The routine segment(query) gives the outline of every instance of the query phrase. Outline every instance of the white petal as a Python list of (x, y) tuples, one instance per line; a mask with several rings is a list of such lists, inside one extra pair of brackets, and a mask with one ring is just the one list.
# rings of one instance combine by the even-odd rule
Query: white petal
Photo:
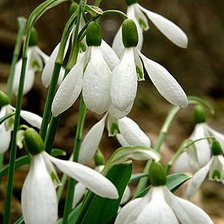
[(34, 127), (38, 128), (39, 129), (40, 129), (42, 121), (42, 117), (41, 117), (38, 115), (28, 111), (22, 110), (21, 113), (21, 117), (27, 122)]
[(103, 134), (103, 130), (104, 130), (106, 116), (103, 117), (103, 118), (92, 127), (85, 137), (81, 145), (79, 155), (78, 161), (83, 164), (87, 163), (88, 162), (93, 158), (98, 147)]
[(133, 106), (133, 104), (129, 105), (125, 110), (120, 110), (117, 108), (112, 104), (111, 105), (109, 108), (109, 113), (113, 116), (118, 119), (120, 119), (124, 117), (129, 114)]
[(159, 92), (163, 97), (171, 103), (182, 107), (186, 107), (188, 104), (187, 96), (181, 87), (175, 79), (164, 67), (157, 63), (149, 59), (139, 52), (140, 56), (142, 59), (147, 72), (149, 76), (149, 77)]
[[(32, 70), (30, 70), (28, 65), (29, 63), (29, 58), (27, 63), (25, 75), (24, 88), (23, 93), (24, 95), (29, 92), (32, 88), (34, 83), (35, 76), (35, 72)], [(19, 85), (21, 74), (22, 63), (22, 59), (20, 59), (17, 63), (15, 69), (13, 84), (13, 92), (16, 96), (18, 93)]]
[(173, 168), (174, 172), (191, 172), (195, 171), (194, 167), (191, 166), (190, 161), (189, 155), (185, 152), (181, 154), (175, 162), (174, 161)]
[[(211, 157), (211, 152), (209, 144), (207, 139), (204, 139), (206, 140), (202, 140), (197, 142), (195, 142), (194, 146), (195, 145), (197, 151), (198, 159), (200, 166), (201, 167), (207, 164)], [(192, 134), (189, 139), (192, 139), (194, 141), (201, 138), (205, 138), (206, 137), (205, 128), (205, 124), (203, 123), (196, 125), (194, 130)]]
[(129, 107), (133, 104), (136, 96), (137, 88), (137, 77), (135, 64), (133, 48), (129, 48), (125, 49), (124, 54), (119, 65), (115, 67), (113, 71), (112, 82), (111, 92), (112, 102), (115, 107), (122, 111), (126, 110)]
[[(143, 64), (139, 56), (137, 48), (135, 48), (134, 51), (135, 59), (136, 69), (138, 69), (137, 72), (138, 77), (138, 81), (143, 81), (145, 80), (144, 75), (144, 71)], [(139, 70), (141, 71), (138, 71)]]
[(111, 103), (111, 99), (110, 94), (111, 83), (112, 73), (106, 63), (102, 55), (101, 51), (99, 47), (91, 47), (91, 53), (90, 60), (85, 71), (83, 85), (83, 98), (87, 108), (93, 111), (98, 114), (102, 114), (107, 111)]
[(112, 46), (113, 49), (119, 58), (121, 58), (121, 57), (123, 54), (124, 50), (124, 46), (122, 40), (122, 28), (120, 27), (114, 38)]
[(42, 223), (55, 224), (57, 220), (57, 201), (56, 192), (52, 181), (47, 171), (42, 155), (38, 154), (38, 155), (34, 156), (32, 160), (30, 170), (24, 184), (22, 191), (22, 199), (21, 197), (22, 205), (22, 211), (24, 220), (26, 224), (38, 224)]
[[(213, 156), (213, 157), (210, 168), (209, 175), (209, 180), (223, 181), (224, 179), (224, 159), (222, 155), (218, 155), (220, 156)], [(220, 175), (217, 175), (217, 171), (218, 173)]]
[(207, 164), (207, 165), (203, 167), (198, 171), (197, 171), (189, 182), (188, 186), (187, 187), (187, 196), (190, 198), (194, 196), (196, 192), (199, 188), (206, 177), (208, 173), (210, 167), (210, 163)]
[(39, 72), (43, 70), (43, 61), (41, 56), (36, 50), (37, 47), (29, 47), (28, 50), (28, 64), (27, 64), (30, 70), (33, 70), (35, 72), (39, 71)]
[(147, 18), (141, 10), (138, 5), (139, 4), (135, 4), (134, 6), (135, 12), (136, 17), (140, 25), (144, 31), (147, 31), (149, 28), (148, 20)]
[(142, 199), (143, 198), (138, 198), (136, 199), (135, 199), (130, 202), (122, 208), (118, 215), (116, 219), (115, 224), (124, 224), (128, 216), (137, 208), (140, 203)]
[(52, 115), (56, 117), (72, 106), (79, 96), (81, 92), (83, 83), (83, 73), (84, 59), (80, 59), (80, 60), (71, 70), (67, 75), (59, 87), (54, 98), (52, 106)]
[(166, 194), (168, 201), (169, 204), (175, 213), (179, 221), (184, 224), (213, 224), (212, 220), (210, 218), (203, 210), (192, 203), (188, 201), (175, 196), (167, 189), (166, 192)]
[(127, 117), (125, 117), (123, 118), (118, 120), (118, 124), (119, 128), (121, 134), (129, 145), (133, 145), (141, 146), (150, 147), (151, 143), (149, 138), (148, 137), (133, 120)]
[(8, 149), (10, 144), (11, 138), (11, 133), (10, 129), (8, 132), (5, 128), (4, 123), (0, 125), (0, 153), (5, 153)]
[(69, 176), (82, 183), (83, 184), (90, 190), (96, 194), (102, 197), (114, 199), (117, 199), (119, 196), (116, 187), (105, 177), (96, 171), (88, 167), (81, 164), (70, 161), (65, 161), (52, 157), (49, 155), (47, 155), (56, 166), (63, 172)]
[(118, 141), (123, 147), (128, 146), (129, 146), (129, 144), (121, 134), (117, 134), (116, 137)]
[(176, 25), (175, 24), (164, 17), (156, 13), (150, 11), (146, 9), (138, 4), (139, 8), (143, 11), (159, 30), (171, 41), (178, 46), (183, 48), (187, 48), (188, 43), (188, 39), (185, 33)]
[(116, 67), (115, 66), (119, 64), (120, 60), (112, 48), (103, 40), (102, 41), (100, 48), (103, 55), (105, 61), (111, 70), (112, 70)]
[(136, 223), (141, 224), (155, 223), (164, 224), (177, 224), (179, 223), (174, 213), (170, 207), (167, 203), (164, 197), (163, 188), (161, 187), (153, 187), (152, 191), (152, 195), (151, 200), (148, 205), (147, 205), (139, 215), (137, 221), (136, 219)]
[(46, 64), (50, 57), (45, 53), (37, 46), (35, 48), (36, 52), (38, 52), (38, 54), (42, 57), (45, 64)]
[(74, 196), (73, 199), (73, 208), (76, 207), (76, 206), (80, 201), (84, 195), (86, 191), (86, 186), (81, 183), (77, 183), (75, 186)]
[(126, 186), (125, 190), (122, 197), (120, 204), (124, 204), (125, 203), (130, 199), (131, 195), (131, 191), (129, 186)]

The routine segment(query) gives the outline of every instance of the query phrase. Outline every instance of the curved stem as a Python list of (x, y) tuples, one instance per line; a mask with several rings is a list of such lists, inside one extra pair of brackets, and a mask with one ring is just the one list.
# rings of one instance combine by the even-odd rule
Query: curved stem
[[(166, 137), (171, 124), (177, 113), (178, 113), (180, 109), (181, 108), (177, 106), (173, 106), (170, 111), (161, 129), (156, 143), (154, 149), (159, 152), (162, 145)], [(146, 178), (141, 178), (141, 179), (138, 184), (135, 194), (135, 195), (142, 191), (145, 187), (148, 181), (148, 177), (144, 177)], [(143, 173), (147, 174), (151, 165), (152, 161), (153, 160), (148, 160), (144, 169)]]

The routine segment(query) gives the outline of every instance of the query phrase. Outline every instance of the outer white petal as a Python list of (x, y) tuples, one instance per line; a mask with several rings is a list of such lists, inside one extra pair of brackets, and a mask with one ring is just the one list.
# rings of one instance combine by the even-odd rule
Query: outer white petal
[(36, 45), (35, 49), (37, 53), (41, 56), (45, 64), (47, 63), (50, 57), (45, 53), (37, 46)]
[(4, 123), (0, 125), (0, 153), (5, 153), (8, 149), (10, 144), (11, 138), (11, 133), (10, 129), (8, 132), (5, 128)]
[(222, 148), (224, 154), (224, 135), (221, 133), (215, 130), (206, 124), (205, 123), (204, 127), (207, 132), (208, 135), (210, 136), (214, 136), (219, 142)]
[(115, 66), (119, 64), (120, 60), (112, 48), (103, 40), (102, 41), (100, 48), (103, 55), (105, 61), (111, 70), (112, 70), (116, 67)]
[[(200, 166), (201, 167), (208, 163), (211, 157), (211, 152), (209, 144), (207, 139), (204, 139), (206, 140), (202, 140), (197, 142), (195, 142), (194, 146), (195, 145), (197, 151), (198, 159)], [(206, 124), (202, 123), (196, 125), (194, 130), (190, 138), (191, 139), (194, 141), (201, 138), (205, 138), (206, 136), (206, 132), (205, 128)]]
[(120, 119), (124, 117), (129, 114), (133, 106), (133, 104), (129, 105), (126, 109), (122, 111), (117, 108), (112, 104), (111, 105), (109, 109), (109, 113), (114, 117), (118, 119)]
[(91, 47), (91, 53), (90, 60), (85, 71), (83, 85), (83, 98), (87, 108), (97, 113), (98, 114), (102, 114), (106, 111), (107, 111), (111, 103), (110, 91), (111, 85), (112, 72), (111, 72), (102, 55), (101, 51), (99, 47)]
[(66, 110), (71, 107), (74, 102), (76, 101), (80, 94), (82, 89), (83, 81), (83, 74), (84, 60), (80, 59), (80, 60), (71, 70), (67, 75), (59, 87), (54, 98), (52, 106), (52, 113), (55, 117), (62, 113)]
[[(29, 69), (29, 57), (28, 60), (25, 75), (24, 89), (23, 92), (24, 95), (30, 91), (33, 86), (35, 77), (35, 73), (34, 71)], [(15, 69), (13, 84), (13, 92), (16, 96), (18, 93), (18, 91), (20, 79), (21, 73), (22, 63), (22, 59), (20, 59), (17, 63)]]
[(149, 138), (148, 137), (133, 120), (127, 117), (125, 117), (123, 118), (118, 120), (118, 124), (119, 128), (121, 134), (129, 145), (136, 145), (141, 146), (150, 147), (151, 143)]
[(21, 113), (21, 117), (27, 122), (34, 127), (38, 128), (39, 129), (40, 129), (42, 121), (42, 117), (41, 117), (38, 115), (28, 111), (22, 110)]
[(173, 166), (174, 172), (193, 172), (194, 170), (193, 166), (192, 168), (190, 164), (190, 159), (188, 154), (185, 152), (183, 153), (182, 153), (174, 163)]
[(22, 191), (22, 211), (24, 220), (26, 224), (41, 224), (39, 223), (55, 224), (57, 220), (57, 198), (55, 189), (52, 181), (46, 169), (45, 163), (43, 158), (41, 154), (37, 154), (39, 155), (34, 156), (32, 160), (30, 170), (24, 184)]
[(211, 162), (209, 162), (206, 166), (202, 167), (199, 171), (197, 171), (189, 182), (188, 186), (187, 187), (187, 196), (190, 198), (194, 196), (196, 192), (199, 188), (206, 177), (209, 171)]
[(88, 167), (81, 164), (70, 161), (65, 161), (58, 159), (57, 159), (46, 154), (57, 167), (63, 172), (69, 176), (75, 179), (83, 184), (90, 190), (96, 194), (102, 197), (114, 199), (117, 199), (119, 196), (116, 187), (105, 177), (96, 171)]
[(137, 208), (140, 203), (142, 199), (143, 198), (138, 198), (136, 199), (135, 199), (130, 202), (122, 208), (118, 215), (116, 219), (115, 224), (124, 224), (128, 216)]
[(164, 17), (156, 13), (150, 11), (146, 9), (138, 4), (139, 7), (147, 16), (162, 33), (171, 41), (178, 46), (183, 48), (187, 48), (188, 43), (188, 39), (186, 34), (184, 33), (182, 29), (181, 29), (176, 25), (175, 24)]
[(124, 204), (125, 203), (130, 199), (131, 195), (131, 191), (129, 186), (126, 186), (124, 193), (121, 200), (120, 204)]
[(105, 122), (106, 116), (103, 117), (103, 118), (92, 127), (85, 137), (81, 145), (78, 161), (83, 164), (87, 163), (88, 162), (93, 158), (98, 147), (103, 134), (103, 131), (105, 126)]
[[(147, 31), (149, 28), (148, 19), (141, 10), (138, 5), (139, 4), (135, 4), (134, 6), (136, 19), (137, 19), (140, 25), (144, 31)], [(145, 24), (143, 25), (142, 23), (141, 25), (139, 21), (141, 21)]]
[(149, 59), (139, 52), (140, 56), (142, 59), (147, 72), (149, 76), (149, 77), (159, 92), (163, 97), (171, 103), (182, 107), (186, 107), (188, 104), (187, 96), (181, 87), (175, 79), (164, 67), (157, 63)]
[(117, 134), (116, 137), (118, 141), (123, 147), (128, 146), (129, 146), (129, 144), (121, 134)]
[(166, 188), (166, 193), (165, 193), (167, 197), (168, 203), (171, 207), (172, 208), (181, 224), (213, 224), (213, 222), (210, 218), (203, 210), (192, 203), (188, 201), (175, 196), (167, 189)]
[(86, 186), (81, 183), (77, 183), (75, 186), (74, 196), (73, 199), (73, 208), (76, 207), (76, 206), (80, 201), (84, 195), (86, 191)]
[(114, 38), (112, 46), (113, 49), (119, 58), (123, 55), (124, 50), (124, 46), (122, 40), (122, 28), (120, 27)]
[(160, 223), (158, 224), (177, 224), (179, 223), (174, 213), (170, 207), (167, 203), (164, 197), (163, 187), (153, 187), (152, 190), (152, 195), (151, 200), (149, 203), (143, 210), (139, 215), (136, 221), (137, 224)]
[(111, 92), (111, 96), (113, 105), (120, 110), (123, 111), (125, 110), (133, 104), (136, 96), (137, 88), (137, 77), (135, 64), (133, 48), (129, 48), (125, 49), (124, 54), (119, 65), (114, 68), (113, 72), (112, 83)]

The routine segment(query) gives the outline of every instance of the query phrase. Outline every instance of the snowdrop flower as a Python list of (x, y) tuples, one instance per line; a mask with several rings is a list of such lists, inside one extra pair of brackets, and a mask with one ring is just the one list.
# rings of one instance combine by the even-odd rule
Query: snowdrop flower
[(54, 183), (51, 177), (54, 176), (55, 172), (54, 165), (60, 170), (70, 177), (75, 179), (86, 186), (89, 190), (102, 197), (113, 199), (118, 199), (118, 193), (116, 188), (107, 178), (95, 171), (83, 165), (70, 161), (66, 161), (55, 158), (43, 151), (43, 147), (44, 147), (42, 139), (34, 129), (28, 128), (25, 132), (25, 144), (28, 150), (32, 155), (31, 165), (22, 190), (22, 211), (25, 223), (28, 224), (37, 224), (41, 223), (56, 224), (57, 220), (58, 206), (57, 198)]
[[(25, 75), (24, 88), (23, 94), (25, 95), (27, 93), (32, 89), (34, 83), (35, 77), (35, 73), (37, 72), (41, 72), (43, 69), (43, 63), (46, 64), (49, 58), (49, 56), (44, 53), (37, 45), (37, 32), (33, 29), (31, 33), (30, 41), (27, 53), (27, 63)], [(22, 63), (22, 58), (21, 60), (20, 58), (15, 67), (15, 70), (13, 84), (13, 92), (16, 96), (18, 92), (18, 91), (21, 73)]]
[[(2, 123), (0, 125), (0, 153), (4, 153), (8, 150), (11, 140), (11, 131), (13, 130), (14, 118), (15, 117), (10, 117)], [(38, 128), (40, 128), (42, 120), (42, 119), (40, 116), (33, 113), (25, 110), (21, 110), (21, 117), (28, 123), (32, 126)], [(3, 106), (0, 110), (0, 118), (2, 118), (8, 114), (13, 113), (15, 110), (16, 109), (9, 104), (9, 100), (6, 101), (5, 104), (2, 104), (2, 96), (7, 97), (8, 100), (8, 98), (4, 93), (0, 91), (0, 105)]]
[[(143, 42), (143, 31), (147, 31), (149, 29), (148, 20), (150, 20), (160, 31), (162, 33), (172, 42), (176, 45), (182, 48), (187, 48), (188, 43), (188, 39), (185, 33), (176, 25), (175, 24), (164, 17), (145, 8), (138, 4), (138, 0), (126, 0), (127, 6), (128, 4), (127, 12), (127, 16), (135, 22), (137, 29), (139, 37), (139, 41), (137, 46), (139, 50), (141, 50)], [(124, 48), (122, 44), (122, 34), (121, 27), (114, 38), (113, 47), (114, 51), (116, 52), (119, 57), (121, 57), (123, 52)]]
[(150, 182), (152, 183), (152, 187), (146, 195), (142, 198), (137, 198), (130, 202), (122, 208), (117, 217), (115, 224), (146, 224), (150, 223), (171, 224), (190, 224), (194, 223), (207, 224), (213, 224), (212, 220), (209, 217), (203, 210), (196, 206), (192, 203), (186, 200), (180, 198), (176, 196), (170, 192), (166, 185), (166, 173), (163, 167), (158, 163), (154, 162), (150, 169)]
[[(174, 168), (175, 172), (193, 172), (197, 170), (207, 164), (211, 157), (210, 142), (206, 139), (194, 143), (194, 145), (190, 147), (183, 153), (180, 156), (175, 162), (174, 164)], [(206, 119), (204, 111), (202, 107), (200, 106), (196, 106), (194, 112), (194, 119), (196, 124), (193, 132), (189, 139), (193, 141), (203, 138), (209, 137), (213, 137), (217, 139), (220, 143), (223, 149), (224, 147), (224, 135), (216, 131), (210, 127), (206, 124)]]
[(75, 66), (71, 70), (65, 78), (59, 87), (54, 99), (52, 106), (52, 112), (54, 116), (57, 116), (69, 108), (77, 100), (82, 90), (84, 101), (88, 109), (89, 109), (99, 114), (102, 114), (107, 111), (111, 103), (110, 91), (112, 74), (111, 70), (120, 62), (117, 56), (108, 44), (104, 41), (101, 42), (101, 34), (99, 25), (95, 22), (93, 22), (88, 25), (86, 40), (89, 47), (87, 52), (79, 54), (78, 60)]
[[(120, 111), (124, 111), (129, 112), (134, 102), (136, 96), (137, 88), (137, 81), (138, 81), (136, 69), (136, 65), (140, 64), (140, 67), (144, 67), (143, 66), (140, 61), (142, 60), (149, 77), (161, 95), (172, 104), (177, 105), (181, 107), (187, 107), (188, 101), (186, 95), (181, 87), (178, 83), (166, 69), (157, 63), (149, 59), (142, 54), (136, 47), (138, 42), (138, 38), (137, 29), (135, 24), (133, 20), (128, 19), (123, 22), (122, 29), (122, 35), (124, 47), (125, 47), (123, 55), (119, 64), (114, 68), (112, 76), (111, 96), (113, 107)], [(124, 116), (128, 114), (122, 115)]]
[(212, 153), (213, 155), (210, 160), (206, 165), (196, 172), (190, 181), (187, 188), (187, 196), (190, 198), (194, 196), (196, 192), (200, 187), (202, 183), (205, 179), (208, 174), (209, 174), (209, 180), (218, 181), (224, 183), (224, 159), (222, 149), (218, 141), (216, 139), (213, 143), (212, 148)]
[[(134, 121), (127, 117), (123, 117), (125, 118), (120, 119), (117, 121), (118, 125), (118, 129), (120, 132), (120, 134), (117, 134), (117, 137), (122, 146), (141, 146), (150, 147), (151, 143), (149, 138), (148, 137), (140, 128)], [(94, 156), (100, 143), (105, 125), (107, 114), (104, 117), (92, 127), (85, 137), (81, 145), (78, 161), (83, 164), (84, 164), (90, 161)], [(109, 126), (111, 125), (113, 124), (109, 124)]]

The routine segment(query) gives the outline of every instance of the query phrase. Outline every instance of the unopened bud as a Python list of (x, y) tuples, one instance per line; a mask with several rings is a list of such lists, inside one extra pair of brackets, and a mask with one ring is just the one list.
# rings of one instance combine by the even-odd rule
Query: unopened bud
[(137, 28), (135, 22), (131, 19), (127, 19), (123, 22), (122, 27), (122, 37), (123, 43), (126, 49), (127, 48), (132, 47), (136, 47), (138, 43), (138, 35)]
[(90, 22), (87, 28), (86, 33), (86, 42), (88, 46), (99, 46), (101, 45), (102, 37), (100, 25), (96, 22), (92, 21), (93, 22)]

